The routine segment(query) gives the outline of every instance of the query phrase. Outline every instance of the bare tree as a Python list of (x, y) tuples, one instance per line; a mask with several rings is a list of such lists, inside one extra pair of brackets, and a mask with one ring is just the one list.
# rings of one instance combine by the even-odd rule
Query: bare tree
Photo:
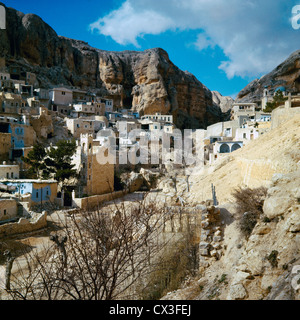
[(81, 212), (77, 214), (71, 214), (62, 221), (61, 242), (58, 235), (50, 237), (55, 243), (43, 251), (42, 255), (35, 252), (27, 256), (28, 265), (26, 274), (12, 279), (12, 288), (8, 291), (14, 299), (30, 299), (67, 300), (71, 299), (80, 300), (102, 300), (125, 299), (135, 297), (137, 293), (135, 285), (141, 277), (145, 277), (155, 269), (156, 258), (162, 251), (167, 244), (160, 236), (166, 219), (164, 206), (158, 207), (157, 201), (151, 202), (147, 197), (131, 204), (129, 208), (123, 204), (119, 205), (115, 204), (111, 209), (104, 208), (91, 212)]

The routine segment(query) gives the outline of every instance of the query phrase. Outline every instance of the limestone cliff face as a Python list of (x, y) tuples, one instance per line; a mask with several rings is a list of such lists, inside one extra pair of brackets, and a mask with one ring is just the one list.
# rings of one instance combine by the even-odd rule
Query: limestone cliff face
[(221, 111), (224, 113), (226, 113), (232, 109), (232, 104), (233, 106), (234, 101), (231, 97), (225, 96), (227, 97), (222, 96), (219, 92), (215, 91), (212, 91), (212, 95), (214, 104), (220, 107)]
[(157, 112), (173, 114), (176, 124), (181, 128), (205, 127), (210, 124), (222, 120), (222, 110), (212, 102), (212, 93), (206, 87), (191, 74), (180, 70), (170, 60), (167, 52), (160, 48), (150, 49), (143, 52), (128, 51), (120, 52), (109, 52), (93, 48), (85, 42), (58, 36), (54, 30), (39, 17), (33, 14), (24, 14), (13, 9), (7, 7), (7, 30), (0, 34), (0, 55), (6, 59), (6, 66), (17, 63), (24, 71), (36, 72), (40, 87), (50, 87), (54, 85), (63, 84), (90, 90), (114, 99), (115, 105), (123, 107), (132, 107), (143, 114)]
[(300, 92), (300, 49), (290, 55), (287, 59), (273, 70), (273, 71), (259, 79), (254, 80), (241, 91), (238, 95), (236, 101), (239, 102), (243, 102), (260, 101), (263, 95), (263, 92), (266, 86), (269, 90), (273, 90), (281, 86), (286, 87), (287, 90), (291, 92)]

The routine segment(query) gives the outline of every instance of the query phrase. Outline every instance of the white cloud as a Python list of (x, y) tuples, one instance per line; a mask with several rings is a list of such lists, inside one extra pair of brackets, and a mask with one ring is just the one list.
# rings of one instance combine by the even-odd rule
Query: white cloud
[(197, 39), (195, 43), (194, 44), (198, 50), (203, 50), (209, 48), (213, 48), (215, 45), (213, 41), (205, 34), (203, 33), (199, 33), (197, 37)]
[(90, 25), (92, 31), (96, 30), (100, 33), (106, 36), (109, 36), (118, 43), (122, 45), (133, 44), (138, 47), (137, 37), (141, 37), (146, 34), (150, 34), (157, 35), (175, 26), (175, 25), (171, 18), (164, 16), (150, 8), (148, 9), (136, 11), (130, 1), (124, 3), (120, 9), (112, 12), (107, 16), (98, 20)]
[(294, 1), (278, 0), (242, 0), (126, 0), (120, 8), (101, 18), (90, 26), (92, 30), (96, 30), (106, 36), (110, 36), (113, 40), (122, 45), (132, 44), (139, 47), (138, 39), (147, 34), (157, 35), (168, 30), (199, 30), (199, 34), (194, 44), (199, 51), (218, 45), (229, 59), (220, 64), (220, 68), (231, 78), (235, 76), (257, 76), (271, 70), (291, 53), (298, 49), (299, 33), (292, 28), (290, 20)]

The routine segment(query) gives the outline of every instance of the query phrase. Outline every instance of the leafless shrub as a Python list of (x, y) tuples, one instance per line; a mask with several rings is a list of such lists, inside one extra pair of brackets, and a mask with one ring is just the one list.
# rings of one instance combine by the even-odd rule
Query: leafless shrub
[(168, 245), (162, 253), (155, 268), (148, 278), (147, 288), (142, 291), (142, 299), (147, 300), (158, 300), (169, 292), (179, 289), (187, 277), (194, 277), (196, 274), (199, 266), (198, 263), (198, 249), (199, 245), (195, 241), (195, 229), (189, 227), (187, 230), (181, 233), (180, 238), (168, 244)]
[(71, 214), (61, 221), (62, 229), (59, 235), (52, 237), (53, 243), (44, 249), (41, 255), (34, 251), (26, 254), (27, 268), (19, 268), (20, 272), (12, 277), (10, 294), (13, 299), (36, 300), (102, 300), (125, 299), (135, 297), (139, 294), (136, 290), (135, 283), (141, 278), (152, 272), (156, 257), (166, 246), (165, 242), (159, 240), (166, 218), (163, 207), (158, 208), (158, 203), (147, 201), (147, 196), (145, 199), (134, 203), (127, 209), (124, 204), (119, 205), (115, 204), (114, 208), (110, 210), (101, 209), (93, 212), (82, 212), (78, 214)]
[(240, 216), (239, 224), (241, 232), (247, 237), (249, 237), (262, 214), (263, 214), (263, 206), (267, 193), (267, 188), (263, 187), (254, 189), (248, 188), (243, 189), (241, 188), (235, 190), (233, 194), (237, 206), (237, 210)]

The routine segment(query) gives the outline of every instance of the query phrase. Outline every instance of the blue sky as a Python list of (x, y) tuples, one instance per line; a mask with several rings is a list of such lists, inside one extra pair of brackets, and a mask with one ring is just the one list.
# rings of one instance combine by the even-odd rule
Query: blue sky
[(84, 1), (74, 0), (61, 1), (51, 0), (3, 0), (4, 4), (25, 13), (36, 13), (60, 35), (76, 39), (87, 41), (90, 45), (100, 49), (113, 51), (132, 50), (143, 50), (156, 47), (161, 47), (167, 51), (173, 63), (181, 69), (191, 72), (205, 85), (211, 90), (217, 90), (224, 96), (229, 95), (234, 96), (251, 81), (269, 72), (285, 59), (294, 51), (300, 49), (300, 30), (293, 30), (291, 22), (292, 8), (299, 3), (293, 0), (88, 0)]

